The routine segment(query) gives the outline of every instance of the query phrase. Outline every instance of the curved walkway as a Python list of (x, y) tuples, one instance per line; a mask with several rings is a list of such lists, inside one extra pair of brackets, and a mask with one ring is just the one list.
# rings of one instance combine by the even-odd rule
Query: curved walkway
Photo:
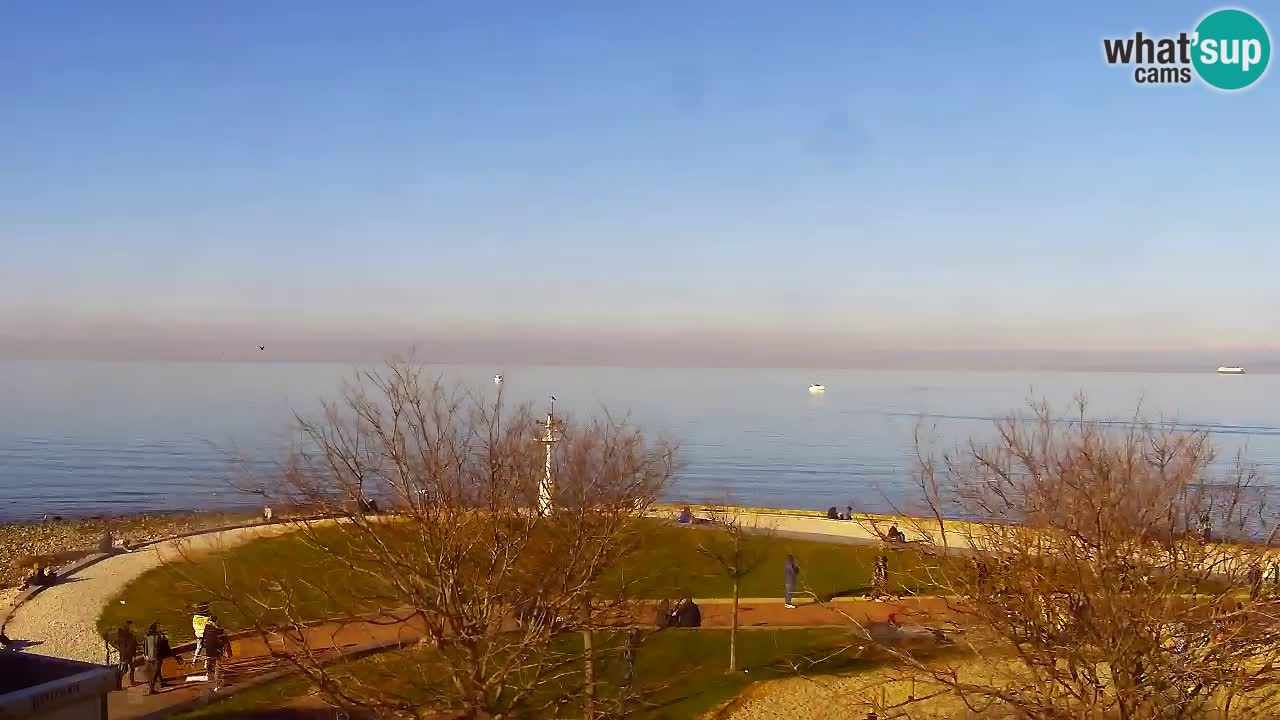
[[(147, 571), (165, 562), (180, 559), (182, 555), (208, 553), (261, 537), (282, 534), (295, 529), (290, 522), (268, 525), (258, 525), (193, 535), (161, 542), (132, 552), (110, 557), (72, 573), (28, 600), (12, 613), (4, 628), (10, 639), (25, 641), (27, 652), (89, 662), (102, 662), (105, 657), (104, 644), (96, 629), (96, 623), (103, 610), (128, 584)], [(747, 511), (742, 515), (761, 529), (768, 529), (780, 535), (836, 543), (870, 543), (878, 540), (868, 523), (830, 521), (825, 518), (768, 511)]]
[[(377, 622), (319, 623), (305, 629), (306, 643), (279, 635), (264, 636), (249, 630), (233, 635), (231, 659), (225, 667), (226, 686), (214, 694), (203, 681), (187, 683), (183, 678), (199, 669), (166, 660), (163, 673), (173, 686), (155, 695), (146, 695), (141, 684), (109, 696), (110, 717), (120, 720), (152, 720), (220, 699), (252, 686), (280, 679), (294, 668), (286, 657), (297, 652), (309, 656), (308, 662), (326, 662), (342, 657), (349, 658), (412, 645), (425, 634), (417, 619), (397, 623), (386, 617)], [(841, 601), (839, 610), (829, 605), (802, 602), (796, 609), (785, 609), (780, 598), (750, 598), (740, 600), (740, 631), (861, 626), (870, 630), (884, 624), (891, 612), (913, 620), (944, 619), (948, 612), (945, 601), (938, 598), (910, 598), (880, 603), (862, 599)], [(701, 599), (703, 629), (723, 629), (731, 626), (731, 599)], [(618, 625), (647, 625), (653, 609), (647, 607), (637, 613), (641, 618), (615, 618)], [(186, 657), (190, 653), (189, 645), (174, 649)], [(287, 700), (286, 707), (295, 708), (300, 700)]]
[(135, 578), (167, 561), (177, 560), (186, 555), (208, 553), (239, 544), (251, 539), (290, 532), (293, 528), (288, 524), (273, 524), (218, 531), (165, 541), (131, 552), (112, 556), (72, 573), (28, 600), (16, 610), (4, 628), (9, 638), (28, 642), (26, 652), (100, 664), (105, 658), (104, 644), (96, 629), (96, 623), (104, 608)]
[[(165, 541), (128, 553), (112, 556), (68, 574), (59, 583), (26, 600), (9, 618), (6, 627), (8, 637), (28, 643), (26, 651), (88, 662), (103, 663), (106, 651), (95, 625), (102, 612), (134, 579), (165, 562), (226, 549), (250, 540), (292, 532), (294, 525), (282, 523), (222, 530)], [(920, 598), (882, 604), (862, 600), (834, 605), (804, 604), (796, 610), (783, 609), (779, 598), (742, 599), (742, 629), (835, 626), (881, 621), (892, 611), (920, 617), (945, 615), (945, 600)], [(767, 513), (750, 513), (761, 529), (767, 528), (781, 535), (838, 543), (876, 542), (875, 532), (856, 523), (837, 523), (818, 518)], [(414, 641), (420, 633), (411, 628), (368, 628), (345, 625), (341, 638), (318, 636), (334, 629), (322, 625), (307, 632), (318, 634), (309, 644), (339, 655), (369, 652)], [(111, 695), (112, 715), (131, 718), (159, 717), (175, 709), (210, 697), (203, 684), (183, 686), (154, 697), (145, 697), (139, 688)], [(264, 675), (274, 675), (281, 650), (251, 637), (240, 641), (228, 678), (233, 684), (218, 696), (237, 691)], [(726, 627), (731, 619), (728, 599), (702, 599), (704, 627)], [(166, 674), (185, 675), (191, 668), (166, 667)]]

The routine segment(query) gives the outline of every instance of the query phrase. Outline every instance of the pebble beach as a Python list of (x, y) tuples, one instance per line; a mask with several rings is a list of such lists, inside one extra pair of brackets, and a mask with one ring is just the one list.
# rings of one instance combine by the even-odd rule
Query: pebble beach
[(259, 515), (243, 512), (187, 512), (113, 517), (69, 518), (48, 518), (38, 521), (0, 524), (0, 607), (8, 607), (21, 582), (30, 574), (33, 563), (39, 562), (47, 567), (59, 567), (96, 551), (102, 534), (109, 530), (117, 541), (124, 540), (133, 545), (192, 531), (247, 522), (256, 519)]

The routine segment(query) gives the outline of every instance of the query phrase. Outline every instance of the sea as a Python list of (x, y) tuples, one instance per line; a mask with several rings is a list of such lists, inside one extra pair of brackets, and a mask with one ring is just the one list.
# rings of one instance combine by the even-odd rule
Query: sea
[[(664, 499), (678, 502), (728, 501), (755, 506), (820, 509), (850, 506), (860, 510), (910, 509), (917, 500), (912, 480), (920, 435), (934, 452), (992, 439), (995, 420), (1028, 410), (1028, 401), (1043, 399), (1064, 409), (1078, 393), (1088, 398), (1091, 418), (1124, 422), (1138, 415), (1211, 433), (1219, 451), (1218, 470), (1225, 470), (1238, 454), (1273, 480), (1280, 477), (1280, 375), (1221, 376), (1214, 373), (995, 372), (900, 369), (643, 369), (600, 367), (431, 366), (429, 371), (482, 392), (494, 392), (493, 375), (502, 373), (505, 398), (545, 408), (554, 394), (558, 409), (581, 419), (606, 412), (679, 444), (682, 469)], [(17, 520), (183, 510), (256, 508), (262, 500), (236, 492), (237, 463), (247, 459), (269, 470), (296, 439), (296, 416), (315, 416), (324, 400), (335, 399), (361, 366), (312, 363), (87, 363), (0, 362), (0, 520)], [(810, 393), (810, 383), (824, 384), (825, 393)]]

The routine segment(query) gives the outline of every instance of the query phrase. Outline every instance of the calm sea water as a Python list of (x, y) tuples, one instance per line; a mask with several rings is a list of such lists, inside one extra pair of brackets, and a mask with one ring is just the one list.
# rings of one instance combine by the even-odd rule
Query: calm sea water
[[(1022, 408), (1032, 395), (1065, 404), (1078, 390), (1087, 393), (1095, 417), (1125, 419), (1140, 402), (1146, 415), (1211, 430), (1225, 457), (1240, 449), (1273, 478), (1280, 477), (1280, 375), (1218, 376), (1214, 374), (998, 373), (903, 370), (675, 370), (667, 369), (442, 367), (441, 374), (491, 390), (493, 373), (504, 372), (509, 398), (541, 401), (553, 393), (575, 416), (603, 410), (626, 414), (647, 430), (675, 438), (681, 443), (685, 465), (669, 499), (726, 499), (758, 505), (822, 508), (833, 505), (873, 509), (911, 502), (912, 434), (922, 419), (944, 445), (990, 436), (992, 419)], [(289, 442), (292, 412), (311, 413), (321, 398), (334, 397), (352, 367), (320, 364), (156, 364), (0, 363), (0, 518), (253, 506), (256, 500), (236, 495), (229, 487), (229, 453), (271, 459)], [(809, 395), (809, 382), (826, 383), (826, 395)]]

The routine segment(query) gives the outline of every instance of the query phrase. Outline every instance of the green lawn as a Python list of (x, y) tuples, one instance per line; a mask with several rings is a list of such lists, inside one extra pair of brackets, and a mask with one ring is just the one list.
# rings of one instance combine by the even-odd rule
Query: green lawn
[[(204, 588), (229, 588), (259, 594), (277, 582), (292, 589), (295, 609), (305, 619), (319, 619), (342, 607), (359, 604), (362, 591), (373, 589), (373, 582), (344, 569), (333, 558), (311, 547), (297, 534), (255, 540), (219, 555), (155, 568), (128, 585), (116, 601), (110, 602), (98, 622), (101, 630), (117, 627), (127, 618), (142, 626), (159, 621), (175, 643), (192, 640), (190, 617), (196, 603), (212, 599)], [(696, 550), (699, 545), (723, 544), (724, 534), (717, 530), (671, 526), (657, 521), (645, 521), (652, 526), (645, 529), (643, 544), (605, 585), (622, 577), (640, 580), (636, 594), (652, 598), (674, 598), (685, 595), (704, 598), (731, 596), (732, 586), (713, 561)], [(765, 536), (750, 540), (759, 558), (754, 571), (742, 580), (742, 597), (781, 597), (783, 593), (782, 568), (786, 554), (794, 554), (801, 568), (801, 586), (823, 598), (839, 595), (860, 595), (870, 589), (872, 561), (880, 551), (873, 547), (834, 544)], [(920, 589), (911, 578), (918, 559), (913, 552), (890, 552), (891, 588), (900, 593)], [(243, 628), (244, 620), (229, 606), (212, 600), (212, 610), (225, 628)], [(269, 609), (257, 611), (269, 620), (285, 620)], [(339, 534), (331, 528), (319, 530), (335, 538)]]
[[(912, 551), (883, 551), (873, 546), (838, 544), (763, 535), (748, 539), (755, 569), (741, 581), (741, 597), (780, 598), (783, 594), (783, 562), (792, 553), (801, 569), (800, 580), (802, 588), (824, 598), (865, 594), (870, 590), (873, 560), (883, 552), (890, 556), (890, 589), (897, 594), (920, 590), (913, 578), (920, 558)], [(725, 547), (725, 533), (713, 529), (655, 524), (646, 545), (627, 565), (628, 572), (652, 577), (643, 594), (653, 597), (689, 595), (696, 597), (731, 597), (732, 582), (718, 570), (716, 563), (696, 548), (702, 547)]]
[[(719, 630), (669, 630), (651, 633), (636, 652), (636, 685), (657, 689), (645, 699), (648, 709), (641, 716), (657, 719), (693, 718), (736, 696), (748, 684), (796, 673), (795, 665), (815, 673), (849, 673), (876, 667), (872, 661), (833, 651), (845, 647), (850, 635), (838, 629), (794, 630), (745, 631), (739, 634), (739, 665), (747, 671), (729, 675), (724, 671), (727, 660), (728, 632)], [(181, 717), (206, 720), (248, 717), (293, 703), (314, 691), (305, 681), (293, 678), (244, 692)], [(394, 678), (421, 677), (423, 665), (432, 662), (426, 650), (370, 656), (344, 665), (335, 672), (374, 684), (394, 682)], [(602, 669), (599, 693), (603, 703), (616, 694), (615, 688), (621, 672), (615, 664)], [(606, 648), (611, 640), (602, 637), (601, 645)], [(818, 664), (811, 658), (824, 657)], [(407, 691), (402, 682), (397, 689)]]
[[(309, 620), (330, 615), (339, 601), (346, 602), (359, 593), (361, 585), (332, 558), (307, 545), (295, 534), (260, 539), (238, 546), (222, 554), (162, 565), (145, 573), (128, 585), (119, 596), (107, 604), (98, 621), (99, 631), (119, 627), (127, 618), (144, 627), (157, 621), (168, 633), (173, 644), (192, 641), (191, 613), (199, 602), (210, 602), (212, 611), (225, 629), (243, 628), (246, 622), (232, 606), (214, 599), (208, 589), (226, 589), (259, 595), (274, 582), (286, 583), (294, 594), (292, 600), (299, 612)], [(286, 617), (268, 610), (261, 613), (264, 617), (283, 622)]]

